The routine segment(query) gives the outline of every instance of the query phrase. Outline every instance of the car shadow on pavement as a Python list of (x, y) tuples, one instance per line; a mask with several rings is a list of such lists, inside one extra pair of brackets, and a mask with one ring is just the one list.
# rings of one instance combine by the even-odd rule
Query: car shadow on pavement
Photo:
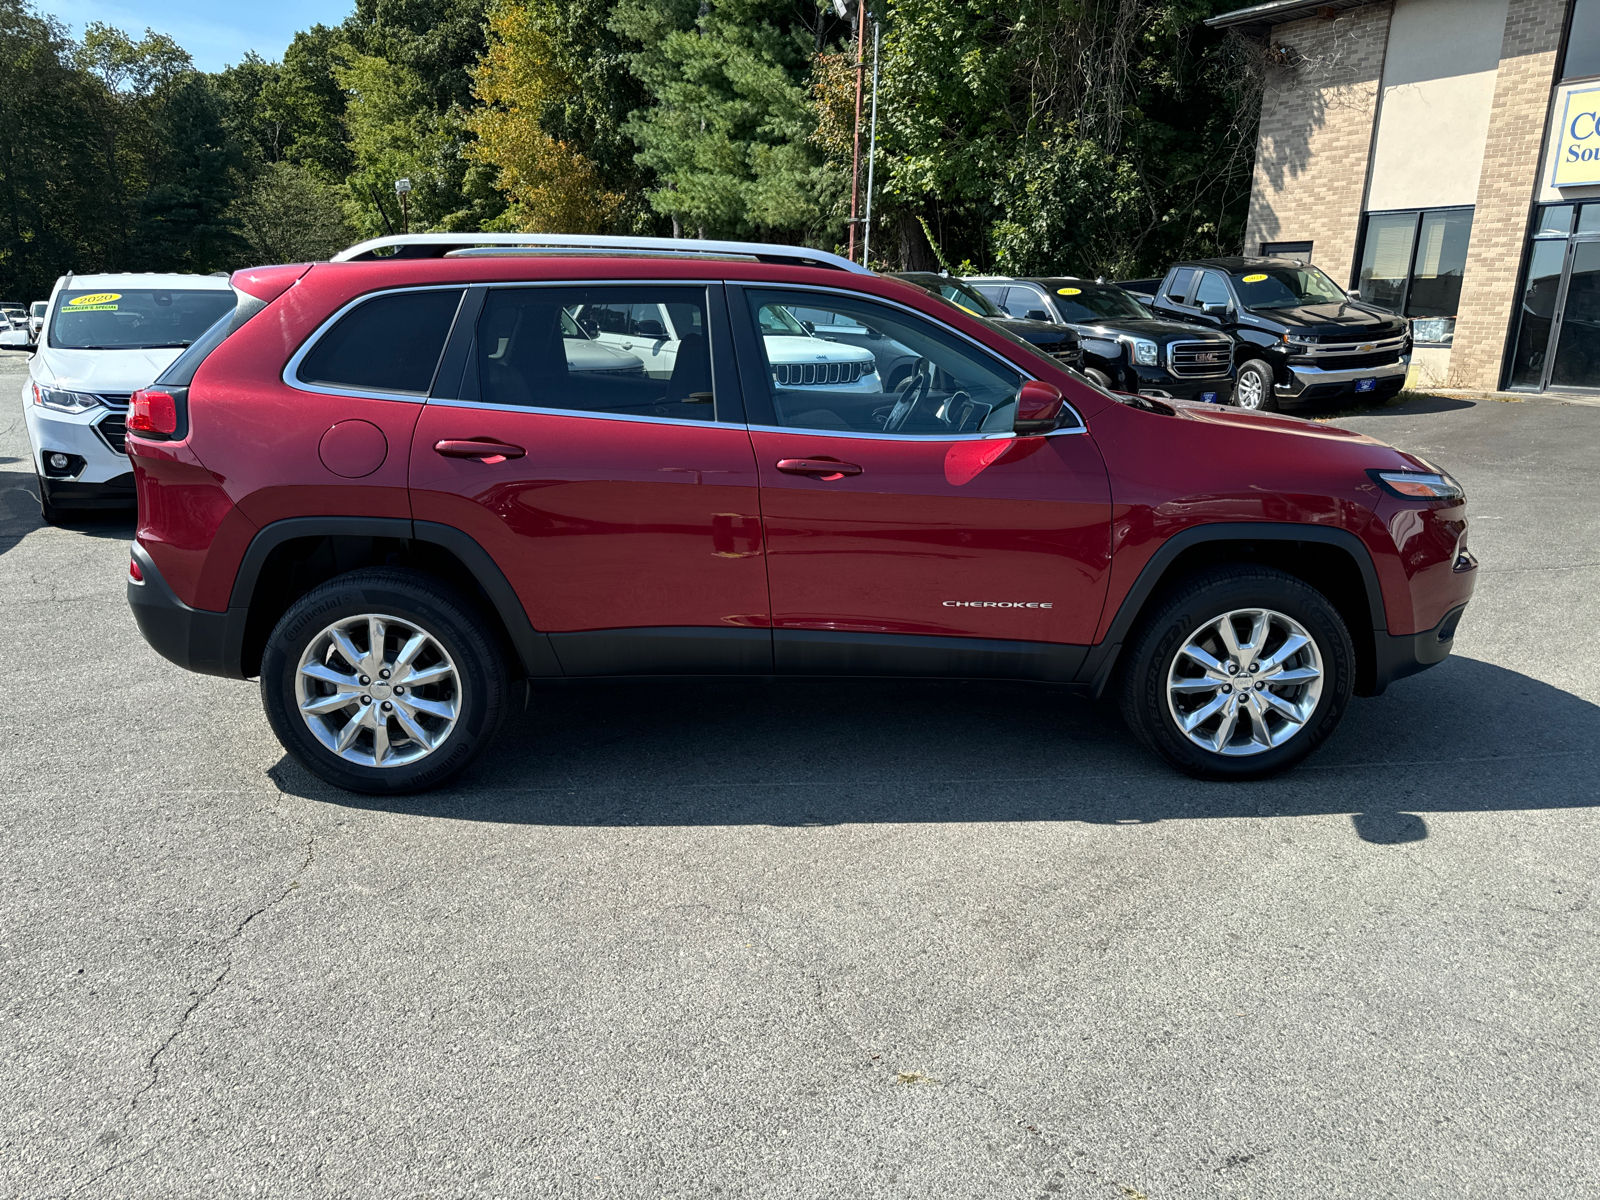
[(1454, 658), (1420, 677), (1399, 681), (1381, 698), (1353, 701), (1340, 732), (1305, 764), (1276, 779), (1242, 785), (1193, 781), (1169, 769), (1137, 745), (1110, 704), (1096, 704), (1048, 689), (1001, 683), (850, 681), (605, 682), (536, 688), (527, 709), (509, 714), (497, 743), (458, 782), (436, 792), (400, 797), (359, 796), (321, 783), (285, 756), (268, 774), (285, 793), (342, 806), (462, 820), (557, 825), (680, 825), (1074, 821), (1107, 824), (1141, 824), (1184, 819), (1351, 814), (1357, 836), (1376, 845), (1416, 842), (1429, 836), (1423, 814), (1600, 806), (1594, 775), (1600, 755), (1600, 706), (1529, 677), (1478, 660)]
[[(37, 492), (31, 475), (8, 473), (0, 475), (0, 555), (14, 548), (26, 537), (40, 529), (49, 528), (40, 512)], [(132, 541), (135, 532), (136, 516), (132, 508), (111, 510), (87, 510), (56, 527), (71, 535)]]

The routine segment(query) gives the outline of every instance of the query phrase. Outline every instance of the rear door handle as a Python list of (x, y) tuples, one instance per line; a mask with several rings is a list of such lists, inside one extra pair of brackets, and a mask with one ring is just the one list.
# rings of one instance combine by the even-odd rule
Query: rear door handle
[(783, 459), (776, 462), (776, 469), (781, 472), (792, 474), (818, 477), (824, 479), (833, 479), (862, 474), (862, 468), (858, 465), (823, 459)]
[(453, 458), (475, 459), (491, 464), (524, 457), (526, 452), (522, 447), (485, 439), (445, 439), (435, 443), (434, 449), (440, 455)]

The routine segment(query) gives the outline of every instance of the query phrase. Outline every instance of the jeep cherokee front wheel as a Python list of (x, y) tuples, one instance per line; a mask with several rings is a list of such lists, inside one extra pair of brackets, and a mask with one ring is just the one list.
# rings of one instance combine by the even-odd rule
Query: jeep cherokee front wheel
[(392, 569), (355, 571), (318, 586), (291, 606), (271, 633), (262, 658), (261, 683), (267, 717), (285, 749), (312, 774), (347, 790), (376, 794), (406, 793), (436, 786), (462, 772), (492, 738), (499, 723), (507, 682), (494, 637), (481, 618), (460, 596), (425, 574)]
[(1179, 769), (1203, 779), (1251, 779), (1271, 775), (1300, 762), (1330, 736), (1339, 723), (1353, 689), (1355, 659), (1352, 641), (1340, 614), (1321, 593), (1288, 574), (1267, 568), (1227, 567), (1209, 570), (1183, 583), (1145, 620), (1133, 641), (1123, 680), (1121, 700), (1124, 718), (1141, 741)]

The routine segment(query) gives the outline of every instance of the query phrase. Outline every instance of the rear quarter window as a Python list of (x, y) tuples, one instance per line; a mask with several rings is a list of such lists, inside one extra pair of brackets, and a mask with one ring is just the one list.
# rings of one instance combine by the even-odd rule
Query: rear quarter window
[(392, 293), (362, 301), (322, 334), (299, 363), (294, 378), (307, 386), (420, 395), (428, 394), (464, 290), (452, 288)]

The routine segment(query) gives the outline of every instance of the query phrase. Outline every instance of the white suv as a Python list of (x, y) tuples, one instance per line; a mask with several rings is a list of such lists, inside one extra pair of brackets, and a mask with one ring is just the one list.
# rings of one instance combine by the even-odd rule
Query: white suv
[(45, 521), (54, 522), (73, 510), (117, 508), (135, 504), (134, 480), (124, 448), (126, 410), (131, 393), (151, 383), (182, 351), (235, 306), (237, 298), (226, 277), (177, 274), (118, 274), (62, 277), (53, 290), (23, 392), (25, 416)]

